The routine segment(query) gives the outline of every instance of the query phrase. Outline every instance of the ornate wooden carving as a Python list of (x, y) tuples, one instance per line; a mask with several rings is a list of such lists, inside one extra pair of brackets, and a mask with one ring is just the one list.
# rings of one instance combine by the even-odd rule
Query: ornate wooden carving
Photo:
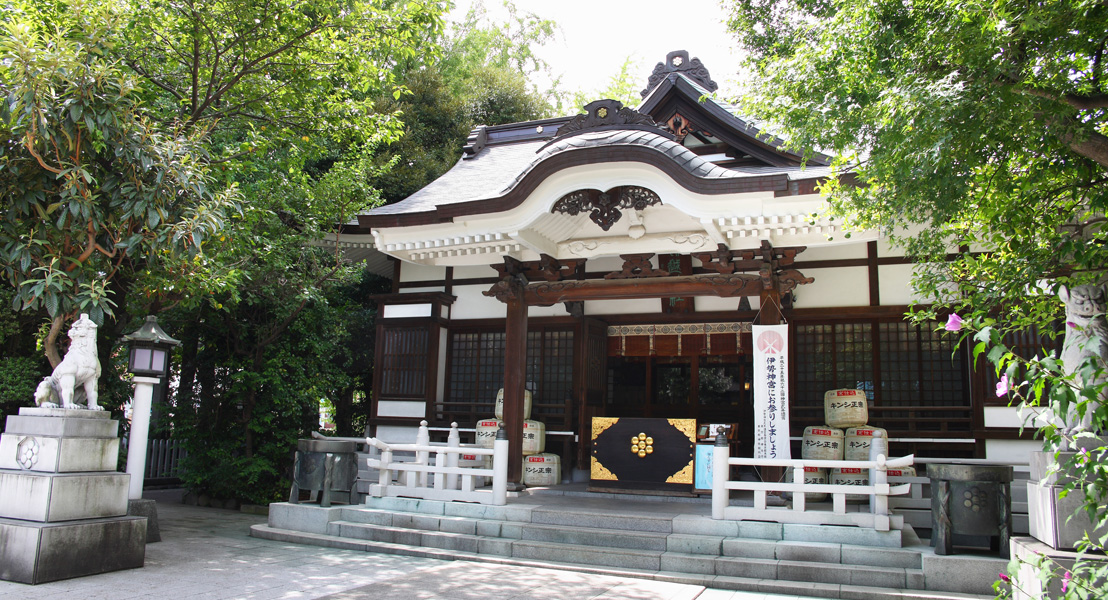
[(502, 279), (508, 276), (521, 275), (529, 282), (538, 280), (555, 281), (577, 277), (578, 272), (584, 265), (587, 259), (577, 259), (559, 260), (542, 253), (539, 261), (519, 261), (509, 256), (505, 256), (505, 264), (494, 264), (490, 266), (496, 270)]
[(697, 129), (695, 125), (680, 113), (676, 113), (671, 117), (662, 125), (662, 129), (674, 135), (676, 143), (683, 143), (686, 136)]
[(808, 284), (814, 282), (814, 278), (806, 277), (800, 272), (794, 269), (787, 269), (777, 274), (779, 288), (782, 294), (793, 291), (799, 285)]
[(606, 232), (623, 216), (621, 209), (643, 210), (649, 206), (661, 204), (661, 199), (650, 189), (634, 186), (620, 186), (604, 192), (593, 189), (578, 190), (565, 195), (558, 200), (551, 209), (552, 213), (561, 213), (575, 216), (586, 211), (591, 211), (589, 218)]
[(667, 277), (671, 275), (670, 271), (663, 269), (655, 269), (649, 260), (655, 255), (650, 253), (647, 254), (632, 254), (620, 255), (624, 260), (623, 268), (621, 271), (611, 272), (605, 275), (605, 279), (633, 279), (655, 277)]
[(626, 126), (639, 126), (649, 128), (659, 128), (651, 116), (623, 106), (622, 102), (611, 99), (602, 99), (590, 103), (584, 107), (585, 113), (576, 115), (568, 122), (560, 127), (558, 131), (558, 137), (595, 129), (629, 128)]
[(794, 264), (796, 255), (807, 249), (803, 246), (779, 248), (772, 247), (768, 241), (763, 241), (762, 246), (756, 250), (729, 250), (725, 244), (719, 244), (716, 252), (692, 254), (701, 262), (703, 268), (723, 273), (732, 273), (738, 271), (747, 271), (761, 268), (767, 260), (775, 271)]
[(687, 51), (681, 50), (668, 53), (665, 63), (658, 62), (648, 80), (647, 86), (640, 93), (644, 99), (669, 73), (679, 72), (711, 92), (717, 91), (718, 85), (712, 80), (708, 71), (701, 61), (697, 58), (690, 59)]

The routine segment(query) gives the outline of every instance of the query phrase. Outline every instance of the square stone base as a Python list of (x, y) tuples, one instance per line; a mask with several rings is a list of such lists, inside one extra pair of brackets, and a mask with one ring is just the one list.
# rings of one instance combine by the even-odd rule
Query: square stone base
[[(1072, 551), (1056, 550), (1033, 538), (1027, 537), (1014, 537), (1011, 541), (1012, 560), (1019, 560), (1018, 569), (1011, 586), (1014, 600), (1043, 600), (1063, 597), (1060, 577), (1053, 579), (1048, 585), (1038, 578), (1038, 572), (1031, 564), (1041, 556), (1048, 557), (1054, 564), (1059, 574), (1074, 567), (1077, 553)], [(1108, 560), (1104, 556), (1087, 555), (1085, 560), (1103, 561)], [(1104, 589), (1106, 581), (1094, 582), (1099, 589)]]
[(123, 516), (127, 515), (129, 474), (113, 472), (79, 473), (39, 473), (26, 471), (0, 470), (0, 518), (7, 518), (41, 522), (54, 522), (84, 519)]
[(143, 567), (145, 555), (146, 519), (139, 517), (120, 517), (111, 519), (96, 519), (67, 523), (32, 523), (0, 518), (0, 579), (22, 583), (35, 584), (132, 568)]
[(1056, 550), (1073, 550), (1088, 531), (1092, 540), (1107, 533), (1104, 528), (1094, 532), (1092, 522), (1088, 514), (1084, 509), (1084, 495), (1079, 489), (1073, 490), (1064, 498), (1060, 496), (1063, 486), (1045, 485), (1028, 482), (1028, 500), (1029, 532), (1034, 538)]

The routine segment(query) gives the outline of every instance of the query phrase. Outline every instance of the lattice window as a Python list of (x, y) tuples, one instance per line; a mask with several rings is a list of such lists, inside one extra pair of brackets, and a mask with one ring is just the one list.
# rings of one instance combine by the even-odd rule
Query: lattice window
[(381, 397), (402, 397), (423, 398), (426, 390), (428, 351), (428, 331), (426, 327), (398, 327), (383, 329), (382, 355), (378, 360), (378, 367), (381, 371)]
[[(445, 401), (438, 406), (436, 417), (440, 423), (458, 422), (464, 426), (471, 426), (479, 419), (491, 418), (494, 414), (495, 399), (499, 389), (503, 386), (505, 334), (501, 331), (460, 331), (451, 333)], [(548, 429), (559, 429), (572, 425), (569, 421), (572, 404), (573, 358), (573, 331), (539, 330), (528, 332), (527, 382), (529, 386), (534, 388), (532, 418), (544, 422)]]
[(793, 435), (799, 435), (805, 426), (823, 423), (823, 393), (838, 388), (855, 388), (865, 390), (869, 399), (870, 424), (888, 429), (891, 437), (968, 437), (972, 429), (972, 409), (963, 351), (954, 337), (944, 335), (934, 326), (919, 327), (907, 321), (867, 321), (852, 323), (796, 324), (794, 331), (793, 351), (795, 374), (792, 414)]

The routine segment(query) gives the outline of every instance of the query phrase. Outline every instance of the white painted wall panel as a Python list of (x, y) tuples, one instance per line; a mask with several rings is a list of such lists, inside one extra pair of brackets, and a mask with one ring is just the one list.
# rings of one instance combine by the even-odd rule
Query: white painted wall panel
[(445, 281), (445, 267), (431, 266), (408, 262), (404, 262), (401, 267), (400, 282), (423, 281)]
[(490, 266), (484, 264), (479, 266), (463, 266), (455, 267), (453, 275), (455, 281), (465, 279), (479, 278), (498, 277), (497, 272)]
[(394, 444), (406, 444), (415, 443), (417, 435), (417, 427), (413, 426), (385, 425), (378, 425), (376, 429), (376, 437), (387, 443)]
[[(713, 296), (702, 296), (694, 298), (694, 304), (696, 312), (723, 311), (737, 311), (740, 298), (736, 297), (732, 298), (724, 298)], [(751, 308), (755, 310), (759, 307), (760, 297), (748, 297)]]
[(394, 305), (388, 305), (384, 307), (383, 318), (401, 318), (428, 317), (432, 315), (432, 304), (426, 304)]
[(817, 246), (810, 246), (803, 252), (796, 256), (796, 261), (814, 261), (835, 260), (867, 258), (867, 244), (863, 242), (854, 243), (837, 245)]
[(1045, 419), (1037, 418), (1042, 414), (1042, 409), (1028, 410), (1022, 417), (1016, 407), (984, 407), (984, 423), (986, 427), (1018, 428), (1022, 425), (1032, 428), (1036, 428), (1045, 423)]
[(795, 290), (797, 299), (794, 305), (797, 308), (813, 308), (859, 306), (869, 306), (869, 294), (868, 271), (866, 267), (843, 267), (841, 268), (815, 269), (806, 269), (802, 271), (804, 275), (816, 279), (813, 283), (798, 286)]
[(585, 301), (585, 315), (611, 315), (634, 314), (661, 314), (661, 301), (655, 297), (650, 299)]
[(493, 298), (483, 296), (482, 292), (486, 291), (492, 286), (484, 285), (471, 286), (455, 286), (452, 290), (457, 299), (452, 306), (451, 317), (453, 321), (470, 319), (493, 318), (505, 318), (505, 304)]
[(1029, 464), (1031, 452), (1042, 451), (1042, 442), (1035, 440), (986, 440), (986, 460), (1001, 461), (1011, 464)]
[(378, 407), (377, 416), (382, 417), (399, 417), (422, 418), (426, 415), (426, 403), (422, 401), (387, 401), (383, 400), (378, 402)]
[(911, 286), (913, 265), (883, 265), (878, 267), (878, 272), (880, 303), (884, 305), (906, 305), (918, 299)]

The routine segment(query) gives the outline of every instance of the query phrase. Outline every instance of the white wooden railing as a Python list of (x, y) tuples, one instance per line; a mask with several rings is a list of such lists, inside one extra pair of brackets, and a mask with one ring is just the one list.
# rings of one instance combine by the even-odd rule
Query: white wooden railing
[[(903, 516), (890, 514), (888, 496), (908, 494), (911, 486), (907, 483), (892, 485), (888, 482), (887, 469), (911, 466), (914, 461), (914, 455), (890, 459), (881, 454), (871, 461), (756, 459), (731, 457), (729, 446), (725, 444), (713, 448), (712, 483), (712, 519), (745, 520), (767, 520), (787, 523), (851, 525), (883, 531), (903, 528)], [(804, 467), (827, 468), (857, 468), (869, 470), (869, 486), (852, 485), (804, 483)], [(730, 480), (730, 466), (783, 467), (792, 471), (792, 482), (755, 482)], [(806, 506), (805, 494), (830, 494), (832, 498), (832, 510), (817, 510)], [(754, 507), (730, 506), (730, 490), (754, 491)], [(870, 497), (870, 512), (847, 512), (847, 496), (866, 496)], [(767, 506), (767, 495), (772, 492), (785, 492), (793, 494), (791, 506)]]
[[(380, 458), (367, 458), (369, 468), (379, 470), (378, 482), (370, 485), (368, 496), (380, 497), (401, 496), (434, 500), (475, 502), (497, 505), (506, 505), (507, 482), (508, 442), (503, 430), (499, 431), (492, 449), (461, 445), (457, 425), (453, 422), (446, 446), (430, 444), (427, 421), (421, 421), (415, 444), (390, 444), (375, 438), (367, 438), (366, 443), (380, 450)], [(459, 467), (459, 458), (462, 454), (493, 457), (493, 468)], [(487, 477), (492, 479), (491, 489), (477, 489), (475, 479)], [(414, 461), (401, 461), (394, 453), (414, 453)]]

